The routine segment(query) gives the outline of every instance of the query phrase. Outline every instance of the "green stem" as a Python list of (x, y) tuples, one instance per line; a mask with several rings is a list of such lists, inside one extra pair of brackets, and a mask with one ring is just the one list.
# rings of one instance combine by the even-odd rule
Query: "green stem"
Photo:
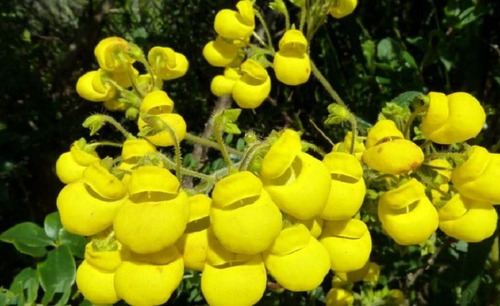
[[(158, 86), (157, 75), (153, 70), (148, 61), (144, 58), (138, 60), (146, 69), (147, 71), (150, 75), (153, 83), (153, 87), (155, 88), (159, 88)], [(159, 58), (160, 57), (157, 57), (157, 61)], [(158, 63), (157, 66), (158, 68)]]
[(410, 139), (410, 128), (415, 118), (419, 115), (423, 113), (428, 110), (428, 105), (423, 105), (421, 106), (416, 108), (411, 114), (407, 121), (403, 130), (403, 134), (406, 139)]
[(355, 116), (351, 113), (349, 111), (349, 121), (351, 126), (352, 134), (352, 141), (350, 150), (350, 154), (354, 155), (355, 153), (355, 145), (357, 134), (357, 122)]
[(267, 148), (270, 147), (270, 144), (266, 142), (259, 142), (261, 143), (254, 144), (246, 153), (240, 164), (239, 169), (241, 171), (247, 170), (255, 156), (257, 154), (262, 150)]
[(255, 15), (258, 19), (262, 26), (266, 35), (268, 43), (268, 47), (274, 52), (275, 50), (272, 43), (272, 37), (269, 30), (268, 26), (260, 12), (258, 10), (254, 10)]
[(285, 9), (283, 13), (285, 18), (285, 24), (286, 30), (289, 30), (291, 28), (290, 17), (288, 10), (286, 7), (286, 5), (284, 5)]
[(104, 121), (105, 121), (111, 124), (112, 125), (126, 137), (126, 139), (136, 139), (136, 137), (134, 136), (129, 132), (119, 123), (112, 117), (107, 115), (100, 115)]
[(174, 129), (167, 123), (163, 121), (165, 125), (165, 130), (170, 134), (174, 141), (174, 146), (176, 163), (176, 167), (175, 169), (178, 180), (182, 183), (182, 174), (181, 170), (182, 166), (182, 160), (180, 146), (180, 142), (178, 137)]
[[(180, 171), (183, 175), (185, 175), (195, 177), (205, 181), (209, 181), (210, 182), (215, 180), (213, 177), (199, 172), (182, 167), (181, 166)], [(177, 163), (171, 160), (162, 154), (160, 152), (158, 155), (161, 160), (166, 166), (169, 169), (174, 169), (177, 167)]]
[(309, 118), (309, 121), (318, 132), (322, 135), (325, 140), (327, 140), (332, 147), (335, 145), (333, 141), (327, 136), (325, 132), (320, 129), (313, 120), (312, 118)]
[(98, 141), (100, 142), (95, 142), (87, 144), (86, 147), (94, 148), (100, 146), (106, 146), (117, 147), (121, 147), (124, 145), (121, 143), (119, 143), (107, 141)]
[(335, 101), (337, 103), (347, 109), (348, 109), (346, 104), (345, 103), (327, 80), (319, 70), (313, 61), (311, 59), (311, 66), (313, 74), (323, 86), (325, 89)]
[[(192, 142), (201, 144), (202, 145), (213, 148), (218, 149), (220, 149), (219, 144), (215, 142), (208, 140), (208, 139), (197, 136), (190, 133), (186, 133), (185, 139)], [(233, 148), (226, 146), (224, 146), (225, 148), (228, 152), (241, 158), (242, 157), (244, 156), (244, 153), (237, 150)]]
[(306, 149), (310, 149), (319, 154), (323, 157), (326, 154), (325, 151), (316, 145), (312, 143), (304, 141), (301, 141), (302, 146), (306, 148)]
[(258, 34), (254, 31), (252, 34), (253, 37), (262, 45), (267, 47), (268, 46)]
[(219, 148), (219, 149), (226, 164), (229, 169), (229, 173), (231, 173), (235, 171), (234, 167), (231, 161), (227, 150), (222, 137), (223, 133), (220, 120), (216, 120), (221, 118), (219, 113), (214, 120), (214, 136), (218, 144)]

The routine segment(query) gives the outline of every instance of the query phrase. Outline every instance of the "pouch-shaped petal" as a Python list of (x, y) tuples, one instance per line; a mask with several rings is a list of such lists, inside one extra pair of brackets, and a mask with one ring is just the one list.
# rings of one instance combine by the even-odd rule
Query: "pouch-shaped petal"
[(398, 175), (407, 173), (414, 170), (420, 166), (424, 159), (424, 154), (420, 147), (408, 140), (404, 139), (398, 139), (390, 141), (384, 142), (368, 149), (364, 151), (362, 158), (363, 162), (369, 167), (380, 172), (385, 173)]
[(238, 12), (233, 10), (225, 9), (218, 12), (215, 18), (214, 25), (215, 31), (221, 36), (228, 39), (243, 39), (251, 35), (255, 26), (253, 6), (251, 1), (243, 0), (237, 3)]
[(61, 217), (61, 221), (65, 229), (72, 233), (85, 236), (93, 235), (111, 226), (118, 211), (126, 199), (126, 197), (115, 200), (107, 200), (96, 196), (95, 193), (90, 193), (82, 180), (65, 186), (60, 192), (57, 198), (57, 206)]
[[(210, 219), (213, 230), (218, 239), (225, 248), (233, 252), (245, 254), (256, 254), (266, 250), (280, 233), (282, 226), (282, 216), (280, 211), (267, 192), (263, 189), (259, 179), (246, 170), (227, 177), (219, 181), (214, 188), (213, 195), (213, 205), (210, 212)], [(229, 195), (229, 190), (235, 193)]]
[(80, 180), (83, 174), (83, 171), (91, 164), (100, 160), (99, 157), (95, 151), (91, 151), (89, 152), (85, 151), (79, 146), (77, 141), (71, 145), (69, 152), (66, 152), (61, 155), (56, 162), (56, 173), (58, 177), (64, 184), (68, 184)]
[(290, 129), (285, 129), (278, 139), (273, 144), (263, 159), (261, 169), (260, 175), (267, 179), (274, 179), (283, 175), (292, 164), (296, 157), (301, 151), (301, 141), (299, 133)]
[(196, 195), (189, 197), (190, 213), (189, 223), (187, 224), (185, 232), (177, 242), (176, 245), (183, 256), (185, 268), (197, 271), (202, 271), (206, 261), (206, 254), (208, 247), (208, 228), (210, 225), (209, 214), (212, 201), (208, 196), (201, 194), (196, 194)]
[[(157, 118), (163, 122), (171, 127), (175, 133), (179, 141), (182, 141), (185, 137), (187, 128), (186, 123), (183, 117), (178, 114), (172, 113), (164, 113), (157, 115)], [(164, 130), (144, 137), (157, 146), (173, 146), (175, 142), (173, 136), (166, 130)], [(144, 130), (148, 125), (143, 119), (139, 117), (138, 122), (138, 126), (140, 131)]]
[(155, 115), (166, 113), (171, 113), (174, 107), (174, 102), (170, 98), (166, 92), (161, 90), (157, 90), (151, 92), (146, 95), (142, 101), (139, 109), (141, 113)]
[(463, 196), (480, 201), (489, 202), (495, 204), (500, 204), (500, 188), (498, 188), (498, 179), (500, 176), (500, 154), (493, 154), (488, 152), (485, 148), (478, 146), (473, 146), (471, 152), (467, 161), (453, 170), (452, 175), (452, 181), (454, 186)]
[(327, 203), (320, 216), (327, 220), (341, 220), (348, 219), (355, 215), (361, 206), (363, 202), (366, 191), (363, 175), (363, 170), (360, 163), (355, 156), (347, 153), (339, 152), (332, 152), (324, 156), (323, 162), (330, 171), (332, 182)]
[(130, 258), (124, 261), (115, 272), (115, 285), (116, 291), (121, 298), (131, 305), (160, 305), (168, 301), (173, 291), (177, 288), (181, 281), (184, 271), (183, 261), (182, 257), (175, 247), (170, 247), (149, 255), (139, 255), (131, 254)]
[[(113, 222), (116, 237), (121, 243), (132, 251), (139, 254), (152, 253), (173, 245), (178, 240), (185, 230), (189, 217), (189, 206), (186, 193), (181, 190), (177, 195), (171, 195), (165, 198), (161, 197), (152, 199), (144, 196), (134, 198), (125, 202), (117, 214)], [(135, 178), (132, 176), (131, 181)]]
[(182, 53), (176, 52), (172, 49), (167, 47), (159, 47), (157, 46), (150, 49), (148, 53), (148, 62), (150, 63), (151, 67), (157, 76), (164, 80), (170, 80), (178, 78), (183, 76), (187, 71), (189, 67), (189, 63), (185, 56)]
[(264, 262), (269, 272), (281, 286), (288, 290), (295, 291), (307, 291), (315, 289), (319, 286), (330, 269), (330, 261), (328, 253), (323, 245), (311, 236), (307, 228), (301, 224), (283, 229), (269, 250), (263, 253)]
[(224, 72), (224, 75), (218, 75), (213, 78), (211, 82), (211, 92), (215, 95), (219, 97), (231, 94), (235, 83), (240, 77), (239, 73), (235, 69), (227, 67)]
[(265, 190), (270, 194), (273, 201), (277, 204), (280, 209), (298, 219), (305, 220), (311, 219), (317, 216), (323, 211), (329, 196), (331, 183), (331, 178), (328, 169), (323, 163), (307, 153), (299, 152), (291, 165), (280, 177), (273, 179), (262, 178)]
[(205, 265), (201, 278), (201, 289), (204, 296), (209, 305), (218, 306), (237, 306), (254, 305), (261, 299), (265, 291), (267, 282), (266, 270), (260, 254), (252, 256), (248, 261), (238, 263), (215, 266), (207, 262)]
[(456, 193), (438, 212), (440, 220), (439, 224), (439, 228), (448, 236), (468, 242), (479, 242), (491, 236), (496, 231), (498, 216), (496, 211), (490, 203), (478, 201), (466, 198)]
[(421, 183), (414, 179), (386, 193), (379, 199), (378, 208), (378, 215), (382, 224), (382, 228), (400, 245), (405, 245), (420, 244), (426, 241), (438, 227), (439, 220), (437, 212), (435, 208), (425, 194), (425, 188)]
[(130, 49), (128, 42), (122, 38), (118, 37), (107, 37), (109, 38), (102, 39), (95, 48), (94, 51), (95, 56), (100, 67), (101, 68), (107, 71), (122, 71), (128, 68), (134, 61), (127, 53)]
[(307, 49), (308, 43), (302, 32), (298, 30), (293, 29), (285, 32), (285, 33), (279, 43), (280, 50), (274, 56), (273, 66), (277, 79), (281, 82), (288, 85), (299, 85), (305, 83), (309, 78), (311, 72), (311, 68), (309, 56), (307, 53)]
[(215, 40), (207, 43), (204, 47), (202, 52), (204, 57), (210, 65), (217, 67), (226, 67), (232, 63), (234, 59), (238, 56), (239, 47), (238, 45), (226, 40), (223, 37), (219, 36)]
[(474, 137), (480, 132), (485, 122), (486, 116), (483, 108), (477, 99), (465, 92), (457, 92), (446, 96), (442, 93), (434, 92), (430, 92), (428, 96), (430, 100), (429, 107), (426, 114), (422, 120), (422, 131), (425, 136), (435, 143), (444, 144), (450, 144), (465, 141)]
[(180, 187), (180, 183), (176, 177), (169, 170), (162, 167), (150, 165), (146, 165), (137, 168), (132, 171), (130, 181), (127, 186), (130, 196), (133, 198), (144, 194), (144, 197), (137, 199), (142, 201), (145, 197), (152, 201), (154, 196), (157, 195), (164, 196), (159, 200), (169, 199), (177, 194)]
[(134, 163), (138, 161), (142, 157), (147, 154), (156, 152), (155, 146), (145, 139), (139, 138), (135, 139), (130, 139), (126, 140), (123, 144), (121, 156), (123, 160), (129, 163)]
[(357, 5), (358, 0), (336, 0), (335, 2), (334, 0), (334, 5), (330, 8), (329, 13), (330, 13), (332, 17), (337, 18), (337, 19), (342, 18), (352, 13), (355, 9)]
[(233, 87), (232, 94), (233, 98), (240, 108), (248, 109), (249, 108), (255, 108), (261, 105), (264, 100), (268, 97), (271, 89), (271, 80), (265, 68), (255, 61), (250, 58), (241, 64), (241, 70), (243, 74), (236, 82)]
[(122, 198), (126, 195), (127, 191), (125, 186), (117, 177), (112, 174), (104, 167), (97, 161), (89, 166), (85, 169), (82, 175), (82, 179), (84, 183), (88, 186), (96, 193), (101, 197), (108, 200), (117, 200)]
[(89, 101), (96, 102), (100, 102), (105, 101), (111, 99), (115, 96), (116, 92), (115, 88), (112, 85), (103, 83), (101, 76), (102, 74), (100, 70), (90, 71), (81, 76), (78, 80), (76, 86), (76, 90), (79, 95), (83, 98)]
[(338, 272), (346, 272), (360, 269), (368, 262), (371, 251), (372, 245), (370, 233), (365, 223), (360, 220), (353, 219), (338, 221), (325, 221), (322, 234), (319, 239), (320, 243), (324, 245), (329, 253), (332, 270)]

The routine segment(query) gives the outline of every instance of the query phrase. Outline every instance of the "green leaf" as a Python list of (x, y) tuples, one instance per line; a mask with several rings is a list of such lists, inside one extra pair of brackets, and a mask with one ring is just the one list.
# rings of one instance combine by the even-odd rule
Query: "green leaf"
[(33, 304), (36, 300), (39, 286), (39, 282), (37, 272), (33, 268), (29, 267), (24, 269), (16, 275), (9, 289), (12, 292), (21, 298), (23, 304)]
[(389, 62), (393, 61), (398, 58), (398, 57), (401, 52), (401, 50), (399, 44), (394, 39), (390, 38), (384, 38), (378, 43), (377, 48), (377, 57), (381, 60), (385, 62)]
[(59, 231), (59, 243), (68, 247), (73, 255), (79, 258), (84, 258), (85, 247), (87, 243), (87, 241), (85, 237), (78, 235), (70, 233), (63, 228), (62, 227)]
[(33, 247), (44, 247), (54, 245), (52, 241), (46, 234), (42, 228), (36, 224), (31, 222), (23, 222), (16, 225), (7, 230), (0, 235), (0, 240), (10, 243), (18, 243), (26, 246)]
[(62, 224), (60, 220), (59, 212), (54, 212), (48, 215), (47, 215), (44, 222), (44, 226), (45, 232), (48, 237), (54, 241), (58, 240), (59, 231), (62, 227)]
[(370, 40), (366, 40), (368, 41), (363, 42), (361, 46), (363, 51), (363, 54), (366, 60), (367, 64), (367, 68), (372, 74), (375, 68), (374, 61), (375, 63), (375, 45), (374, 41)]
[(462, 294), (460, 300), (460, 305), (463, 306), (471, 305), (472, 303), (476, 298), (477, 291), (478, 291), (481, 280), (481, 276), (479, 275), (473, 279), (473, 281), (468, 284), (462, 292)]
[(16, 241), (13, 243), (16, 249), (21, 253), (35, 257), (42, 257), (46, 255), (47, 251), (45, 247), (36, 247), (28, 246), (19, 242)]
[(225, 109), (222, 114), (223, 117), (229, 122), (235, 122), (238, 118), (241, 113), (241, 109)]
[(411, 68), (418, 69), (418, 66), (413, 56), (408, 52), (407, 51), (403, 51), (402, 53), (402, 57), (408, 67)]
[(4, 288), (0, 288), (0, 305), (12, 305), (17, 304), (17, 298), (15, 294), (8, 290)]
[(411, 103), (417, 99), (418, 97), (422, 95), (422, 93), (417, 91), (406, 91), (396, 97), (391, 101), (402, 107), (409, 107)]
[[(37, 270), (40, 277), (40, 283), (45, 292), (41, 302), (45, 305), (49, 304), (62, 305), (66, 304), (70, 297), (71, 293), (71, 287), (75, 280), (76, 268), (75, 262), (68, 246), (62, 245), (57, 248), (48, 252), (46, 260), (37, 265)], [(52, 302), (53, 298), (56, 293), (61, 293), (60, 299), (55, 303)]]
[(241, 131), (236, 124), (232, 123), (226, 123), (224, 126), (224, 132), (228, 133), (229, 134), (241, 134)]

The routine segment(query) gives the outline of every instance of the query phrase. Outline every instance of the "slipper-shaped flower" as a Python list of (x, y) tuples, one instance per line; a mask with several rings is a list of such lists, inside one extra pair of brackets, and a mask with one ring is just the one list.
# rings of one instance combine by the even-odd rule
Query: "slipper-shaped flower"
[(69, 151), (64, 153), (60, 156), (56, 162), (56, 173), (59, 179), (65, 184), (73, 183), (81, 179), (84, 171), (87, 167), (95, 162), (99, 161), (100, 159), (95, 150), (84, 150), (78, 143), (76, 140), (71, 146)]
[(279, 43), (279, 50), (274, 57), (273, 66), (277, 79), (281, 82), (288, 85), (299, 85), (308, 81), (311, 71), (311, 67), (309, 55), (307, 53), (308, 42), (302, 32), (298, 30), (293, 29), (286, 31)]
[(212, 80), (210, 88), (212, 93), (219, 97), (226, 95), (232, 94), (233, 88), (236, 82), (241, 76), (237, 70), (228, 67), (224, 70), (224, 74), (215, 76)]
[(152, 48), (148, 53), (148, 60), (153, 70), (155, 75), (159, 76), (162, 80), (170, 80), (178, 78), (184, 76), (187, 71), (189, 67), (189, 63), (185, 56), (182, 53), (176, 52), (172, 49), (167, 47), (157, 47)]
[(370, 233), (365, 223), (357, 219), (350, 219), (338, 221), (325, 221), (322, 234), (318, 241), (325, 246), (330, 256), (331, 269), (336, 272), (343, 272), (354, 271), (360, 269), (368, 262), (372, 247), (372, 243)]
[(235, 253), (250, 254), (256, 254), (262, 252), (268, 248), (279, 234), (282, 228), (282, 216), (280, 211), (269, 195), (263, 188), (261, 181), (249, 171), (242, 171), (226, 177), (219, 181), (215, 186), (212, 194), (213, 204), (210, 213), (210, 219), (213, 230), (220, 243), (227, 249)]
[(339, 19), (344, 17), (352, 13), (355, 9), (357, 5), (358, 1), (356, 0), (337, 0), (332, 2), (335, 3), (330, 7), (329, 12), (330, 13), (332, 17)]
[(78, 79), (76, 86), (76, 90), (79, 95), (83, 98), (89, 101), (96, 102), (100, 102), (112, 99), (116, 96), (116, 88), (109, 83), (103, 81), (103, 73), (102, 69), (87, 72)]
[(388, 191), (379, 199), (378, 206), (378, 215), (382, 224), (382, 228), (400, 245), (407, 245), (420, 244), (428, 240), (428, 239), (438, 227), (439, 220), (437, 211), (425, 194), (425, 186), (415, 179), (411, 180), (395, 189)]
[(217, 67), (226, 67), (229, 65), (237, 58), (239, 50), (239, 45), (227, 40), (220, 36), (218, 36), (215, 40), (208, 42), (204, 47), (202, 52), (204, 57), (210, 65)]
[(131, 305), (161, 305), (168, 301), (172, 293), (179, 285), (182, 279), (184, 271), (183, 258), (176, 248), (172, 246), (161, 250), (151, 254), (139, 254), (131, 253), (116, 270), (114, 279), (116, 292), (124, 301)]
[(344, 152), (332, 152), (324, 156), (323, 162), (329, 170), (331, 175), (332, 181), (328, 201), (320, 216), (327, 220), (341, 220), (348, 219), (355, 215), (361, 206), (363, 202), (366, 191), (363, 175), (363, 170), (359, 162), (355, 156)]
[(94, 49), (94, 53), (100, 68), (104, 70), (112, 72), (119, 71), (123, 71), (129, 68), (130, 66), (135, 60), (128, 55), (128, 51), (130, 51), (130, 47), (128, 42), (124, 39), (119, 37), (107, 37), (109, 38), (102, 39)]
[(298, 219), (305, 220), (311, 219), (319, 215), (323, 210), (329, 197), (331, 182), (331, 176), (325, 164), (308, 154), (301, 152), (300, 136), (297, 132), (287, 129), (272, 146), (263, 159), (260, 175), (265, 189), (280, 209)]
[(251, 35), (255, 27), (255, 18), (252, 1), (247, 0), (241, 0), (236, 5), (238, 11), (224, 9), (218, 12), (215, 18), (214, 25), (215, 31), (221, 36), (227, 39), (238, 40), (244, 40)]
[(458, 142), (462, 142), (475, 137), (480, 132), (484, 125), (486, 118), (485, 112), (478, 100), (468, 93), (462, 92), (458, 92), (447, 95), (437, 92), (430, 92), (428, 96), (430, 100), (429, 107), (426, 114), (422, 120), (422, 131), (425, 136), (435, 143), (444, 144), (450, 144)]
[(419, 167), (424, 159), (424, 155), (421, 149), (414, 143), (408, 140), (404, 139), (403, 135), (397, 128), (394, 122), (390, 120), (381, 120), (374, 125), (369, 131), (366, 142), (366, 149), (363, 154), (362, 160), (369, 167), (382, 173), (395, 174), (405, 174)]
[(490, 203), (474, 200), (466, 198), (459, 194), (455, 194), (439, 211), (439, 228), (448, 236), (468, 242), (479, 242), (493, 235), (496, 229), (498, 216), (496, 211)]
[(247, 59), (240, 67), (242, 75), (239, 79), (237, 79), (232, 89), (232, 96), (233, 98), (240, 108), (248, 109), (258, 108), (268, 96), (271, 89), (271, 81), (266, 69), (257, 62), (251, 59)]
[(498, 186), (498, 179), (500, 176), (500, 154), (489, 153), (485, 148), (478, 146), (472, 146), (470, 154), (466, 162), (454, 169), (452, 173), (452, 181), (455, 188), (464, 196), (471, 199), (487, 202), (494, 204), (500, 204), (500, 189)]
[(319, 286), (330, 269), (330, 258), (324, 246), (312, 237), (308, 229), (302, 224), (298, 224), (283, 229), (272, 245), (263, 255), (264, 262), (269, 272), (278, 283), (286, 289), (292, 291), (307, 291), (315, 289)]

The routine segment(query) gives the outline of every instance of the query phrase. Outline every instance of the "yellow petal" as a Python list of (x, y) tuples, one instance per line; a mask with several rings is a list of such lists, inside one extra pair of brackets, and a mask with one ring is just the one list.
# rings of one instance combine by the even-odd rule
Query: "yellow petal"
[[(169, 125), (174, 131), (177, 137), (179, 142), (185, 138), (187, 128), (186, 123), (183, 117), (178, 114), (172, 113), (163, 113), (156, 116), (165, 123)], [(145, 136), (150, 142), (157, 146), (162, 146), (164, 147), (169, 146), (173, 146), (175, 142), (171, 134), (167, 131), (162, 131), (152, 135)], [(141, 131), (148, 125), (143, 119), (139, 118), (138, 123), (139, 130)]]
[(87, 300), (94, 304), (113, 304), (119, 301), (120, 299), (115, 289), (114, 282), (114, 273), (99, 269), (88, 262), (89, 261), (84, 260), (77, 269), (76, 274), (76, 282), (78, 289)]
[(100, 41), (93, 51), (95, 55), (98, 63), (101, 68), (107, 71), (122, 71), (128, 68), (134, 61), (127, 53), (130, 49), (129, 45), (127, 41), (121, 38), (117, 37), (109, 37)]
[(395, 140), (384, 142), (369, 148), (363, 152), (362, 161), (369, 167), (380, 172), (399, 175), (400, 174), (406, 174), (414, 170), (420, 166), (424, 159), (424, 154), (420, 147), (408, 140), (404, 139), (395, 139)]
[(357, 5), (358, 0), (338, 0), (334, 1), (335, 4), (331, 7), (330, 8), (329, 12), (333, 17), (338, 19), (346, 16), (352, 13), (355, 9)]
[(274, 179), (284, 174), (287, 169), (289, 168), (299, 152), (301, 152), (301, 146), (299, 133), (290, 129), (285, 129), (282, 134), (275, 143), (274, 143), (266, 154), (262, 161), (262, 165), (260, 175), (267, 179)]
[(202, 52), (204, 57), (210, 65), (217, 67), (225, 67), (231, 64), (238, 55), (239, 47), (231, 42), (226, 41), (223, 37), (219, 36), (214, 40), (207, 43), (204, 47)]
[(240, 108), (255, 108), (261, 105), (263, 101), (267, 98), (271, 89), (271, 81), (266, 69), (254, 60), (249, 59), (241, 64), (241, 69), (244, 74), (240, 79), (238, 79), (234, 85), (232, 93), (232, 96)]
[(141, 103), (140, 108), (140, 112), (145, 114), (156, 115), (166, 113), (171, 113), (174, 107), (174, 102), (170, 98), (165, 91), (159, 90), (151, 92), (146, 95)]
[(105, 168), (101, 166), (99, 162), (96, 162), (91, 165), (87, 167), (83, 173), (82, 178), (85, 184), (91, 188), (95, 192), (100, 196), (106, 199), (111, 200), (117, 200), (123, 198), (127, 192), (126, 188), (123, 184), (117, 177), (113, 175)]

